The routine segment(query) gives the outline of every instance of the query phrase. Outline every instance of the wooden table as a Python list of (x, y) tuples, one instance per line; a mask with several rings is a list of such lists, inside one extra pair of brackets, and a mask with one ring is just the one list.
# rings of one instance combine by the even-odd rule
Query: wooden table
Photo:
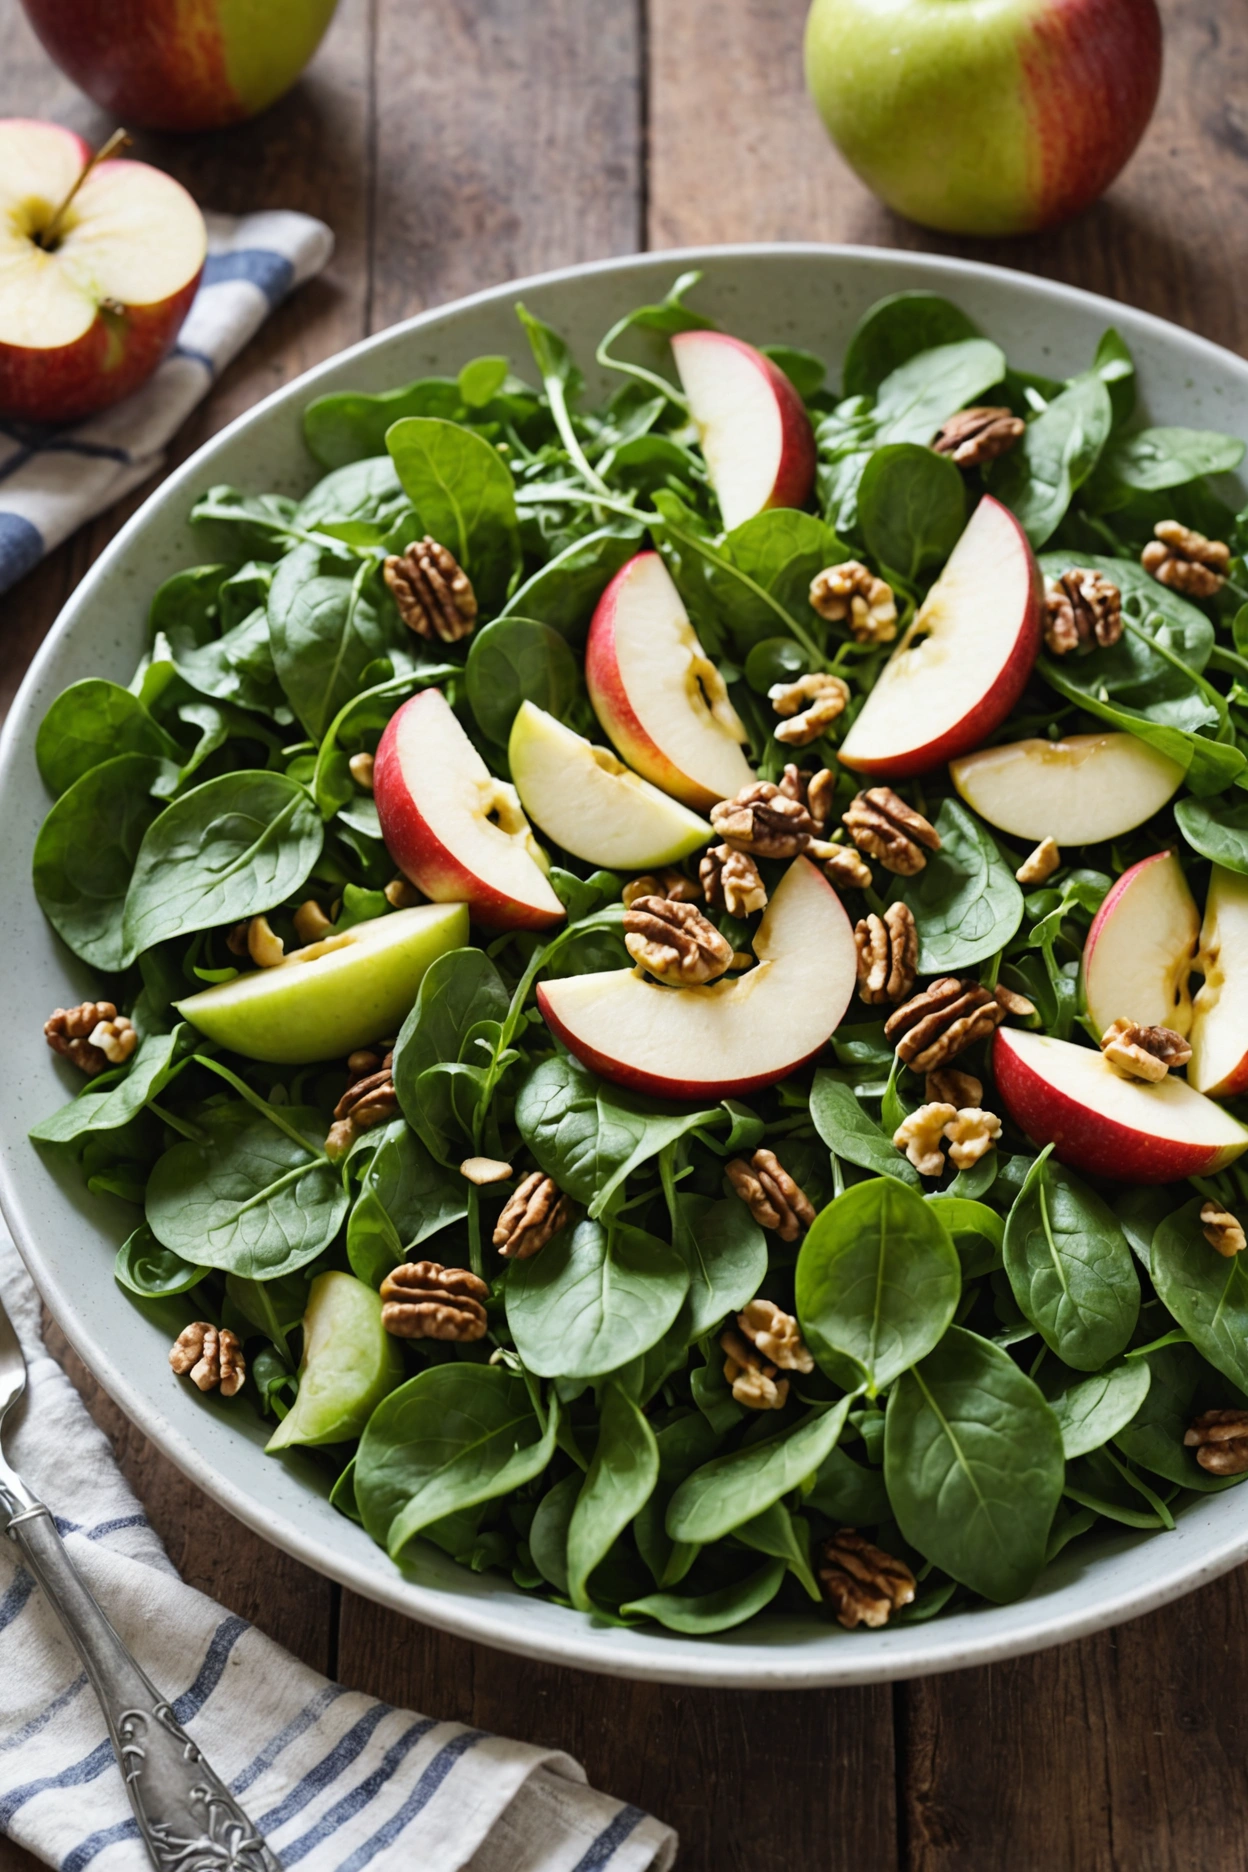
[[(1223, 0), (1166, 0), (1167, 66), (1161, 109), (1139, 154), (1107, 201), (1070, 226), (1038, 238), (983, 245), (928, 235), (883, 211), (831, 152), (803, 92), (799, 51), (805, 0), (346, 0), (304, 84), (260, 121), (218, 136), (140, 139), (139, 152), (177, 174), (205, 205), (235, 212), (277, 206), (307, 209), (332, 223), (339, 242), (330, 271), (282, 308), (178, 439), (178, 459), (264, 394), (341, 347), (406, 315), (515, 275), (652, 246), (760, 239), (849, 241), (972, 255), (1109, 293), (1248, 352), (1248, 15)], [(650, 1809), (680, 1828), (686, 1872), (1001, 1872), (1221, 1872), (1248, 1867), (1248, 1780), (1244, 1771), (1248, 1598), (1244, 1571), (1123, 1629), (1013, 1663), (890, 1687), (764, 1695), (627, 1684), (519, 1661), (401, 1620), (295, 1564), (219, 1512), (150, 1446), (67, 1355), (66, 1360), (184, 1576), (344, 1683), (401, 1704), (571, 1750), (601, 1787)], [(141, 494), (70, 541), (4, 600), (3, 704), (66, 597)], [(14, 0), (0, 0), (0, 112), (56, 117), (98, 141), (109, 125), (46, 61)], [(2, 1872), (34, 1864), (0, 1841)]]

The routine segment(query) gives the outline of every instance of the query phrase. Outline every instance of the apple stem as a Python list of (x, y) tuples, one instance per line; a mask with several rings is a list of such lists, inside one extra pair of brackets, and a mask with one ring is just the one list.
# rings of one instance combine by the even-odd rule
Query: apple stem
[(37, 238), (37, 244), (46, 251), (54, 251), (65, 215), (86, 178), (98, 164), (118, 154), (131, 145), (132, 139), (126, 129), (118, 127), (88, 159), (70, 189), (57, 208), (47, 226)]

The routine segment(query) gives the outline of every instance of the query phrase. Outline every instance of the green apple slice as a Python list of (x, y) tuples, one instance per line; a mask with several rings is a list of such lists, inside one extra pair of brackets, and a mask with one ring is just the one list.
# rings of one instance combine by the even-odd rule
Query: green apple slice
[(675, 863), (707, 843), (714, 836), (711, 826), (698, 815), (627, 768), (611, 750), (593, 744), (529, 701), (524, 701), (515, 718), (507, 747), (512, 779), (527, 814), (558, 845), (588, 863), (627, 870)]
[(399, 1343), (383, 1329), (381, 1297), (370, 1287), (344, 1271), (323, 1272), (312, 1281), (303, 1322), (303, 1348), (296, 1401), (267, 1444), (269, 1453), (295, 1444), (314, 1445), (343, 1442), (360, 1435), (377, 1404), (404, 1379), (405, 1368)]
[(178, 1001), (177, 1010), (210, 1039), (246, 1057), (280, 1064), (304, 1064), (343, 1056), (397, 1031), (409, 1011), (426, 969), (439, 955), (467, 944), (469, 924), (466, 904), (426, 904), (375, 918), (292, 952), (274, 967), (249, 972)]

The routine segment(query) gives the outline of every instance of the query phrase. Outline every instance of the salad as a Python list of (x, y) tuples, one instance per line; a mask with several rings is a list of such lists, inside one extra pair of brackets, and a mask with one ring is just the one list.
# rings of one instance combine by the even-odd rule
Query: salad
[(45, 1036), (85, 1082), (31, 1137), (134, 1219), (115, 1278), (176, 1330), (172, 1372), (321, 1463), (332, 1500), (405, 1567), (421, 1568), (423, 1543), (602, 1620), (713, 1634), (769, 1611), (871, 1627), (1023, 1594), (1062, 1549), (1105, 1524), (1164, 1532), (1189, 1492), (1233, 1487), (1248, 1469), (1248, 1128), (1248, 598), (1242, 566), (1248, 526), (1223, 493), (1244, 445), (1220, 434), (1141, 423), (1130, 351), (1111, 329), (1082, 373), (1060, 382), (1023, 370), (948, 299), (912, 291), (873, 306), (839, 361), (744, 343), (698, 312), (695, 273), (612, 327), (596, 355), (610, 397), (592, 409), (563, 338), (520, 305), (532, 370), (495, 356), (379, 394), (322, 395), (304, 411), (306, 446), (323, 473), (303, 498), (213, 486), (192, 510), (203, 558), (156, 591), (147, 651), (131, 682), (77, 681), (50, 706), (36, 748), (52, 803), (34, 849), (34, 891), (53, 928), (92, 974), (94, 999), (50, 1015)]

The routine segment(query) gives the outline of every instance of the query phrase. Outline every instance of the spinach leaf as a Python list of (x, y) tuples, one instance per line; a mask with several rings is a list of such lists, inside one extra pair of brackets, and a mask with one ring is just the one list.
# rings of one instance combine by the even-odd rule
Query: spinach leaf
[(950, 459), (916, 443), (898, 443), (875, 450), (865, 466), (858, 491), (859, 522), (869, 553), (881, 564), (912, 583), (925, 572), (944, 563), (964, 528), (966, 517), (966, 490), (962, 475)]
[(324, 523), (375, 519), (381, 512), (391, 510), (397, 501), (404, 506), (401, 487), (392, 457), (380, 452), (362, 460), (338, 467), (318, 481), (299, 503), (295, 517), (298, 525), (306, 529), (314, 529)]
[(1134, 1473), (1106, 1446), (1068, 1464), (1064, 1494), (1070, 1499), (1119, 1524), (1138, 1529), (1154, 1530), (1174, 1527), (1173, 1518), (1165, 1505), (1144, 1479)]
[(684, 1595), (668, 1592), (659, 1592), (622, 1604), (619, 1609), (622, 1616), (638, 1615), (652, 1618), (668, 1629), (690, 1635), (710, 1635), (740, 1625), (765, 1608), (777, 1595), (787, 1570), (784, 1560), (772, 1559), (745, 1579), (700, 1595)]
[(826, 380), (827, 366), (823, 359), (810, 352), (788, 345), (766, 345), (759, 348), (783, 373), (798, 392), (804, 402), (808, 402), (819, 394)]
[[(236, 618), (228, 601), (231, 590), (239, 588), (235, 579), (224, 579), (225, 567), (208, 565), (174, 575), (159, 588), (152, 602), (150, 618), (155, 653), (163, 645), (172, 668), (192, 690), (208, 697), (290, 720), (275, 676), (267, 619), (267, 584), (273, 568), (263, 566), (264, 583), (253, 605)], [(260, 568), (245, 566), (240, 573), (251, 574)]]
[(829, 1407), (812, 1410), (792, 1427), (761, 1442), (753, 1442), (703, 1465), (677, 1487), (667, 1511), (666, 1530), (674, 1541), (706, 1542), (717, 1540), (758, 1515), (801, 1484), (819, 1468), (840, 1438), (851, 1400), (848, 1395)]
[(1096, 512), (1108, 512), (1125, 505), (1134, 491), (1153, 492), (1178, 487), (1203, 476), (1233, 471), (1243, 459), (1245, 446), (1242, 440), (1218, 433), (1177, 427), (1150, 427), (1114, 439), (1107, 448), (1086, 491), (1087, 504)]
[(36, 760), (42, 780), (53, 794), (59, 796), (90, 770), (126, 752), (178, 759), (177, 746), (130, 691), (100, 678), (88, 678), (71, 685), (58, 695), (41, 721), (36, 741)]
[(485, 1023), (505, 1020), (510, 1000), (494, 962), (481, 949), (467, 948), (449, 952), (435, 960), (423, 977), (415, 1005), (404, 1024), (395, 1049), (393, 1074), (396, 1092), (405, 1117), (434, 1157), (445, 1162), (449, 1150), (448, 1137), (457, 1131), (470, 1142), (477, 1093), (470, 1083), (430, 1070), (441, 1064), (460, 1062), (472, 1033)]
[(736, 1197), (715, 1201), (698, 1195), (679, 1195), (676, 1199), (676, 1224), (673, 1243), (684, 1259), (690, 1272), (688, 1337), (691, 1341), (705, 1336), (729, 1314), (739, 1311), (759, 1289), (768, 1268), (767, 1240), (743, 1203)]
[(370, 1158), (347, 1223), (347, 1255), (356, 1276), (376, 1288), (398, 1262), (410, 1259), (424, 1241), (467, 1214), (467, 1185), (462, 1176), (435, 1162), (417, 1136), (402, 1118), (387, 1126)]
[(538, 569), (515, 592), (504, 607), (503, 617), (517, 615), (539, 621), (574, 644), (584, 640), (596, 604), (613, 577), (638, 552), (643, 530), (641, 526), (619, 521), (575, 540)]
[(604, 1225), (588, 1219), (556, 1236), (538, 1255), (514, 1263), (508, 1271), (505, 1293), (508, 1324), (525, 1367), (544, 1377), (590, 1378), (614, 1371), (661, 1340), (675, 1320), (689, 1287), (689, 1272), (680, 1254), (666, 1242), (626, 1224)]
[(949, 415), (970, 404), (1004, 376), (1007, 361), (998, 346), (982, 338), (972, 337), (935, 346), (914, 355), (895, 367), (879, 384), (873, 411), (878, 444), (907, 442), (928, 445)]
[(916, 1170), (862, 1107), (851, 1086), (836, 1077), (829, 1068), (816, 1071), (810, 1098), (811, 1117), (821, 1138), (836, 1155), (860, 1167), (918, 1188), (919, 1178)]
[(1115, 426), (1121, 425), (1132, 413), (1136, 396), (1134, 361), (1129, 348), (1115, 328), (1107, 328), (1098, 342), (1092, 370), (1105, 384), (1109, 392)]
[(501, 457), (483, 437), (455, 423), (434, 418), (410, 417), (397, 422), (386, 434), (386, 445), (395, 462), (401, 481), (429, 533), (449, 550), (471, 578), (480, 607), (489, 613), (500, 609), (521, 560), (512, 474)]
[(1147, 1396), (1152, 1375), (1145, 1358), (1117, 1361), (1085, 1378), (1065, 1369), (1050, 1377), (1047, 1360), (1039, 1375), (1039, 1382), (1057, 1418), (1062, 1435), (1064, 1455), (1068, 1461), (1089, 1453), (1114, 1439), (1136, 1417)]
[(937, 1206), (894, 1179), (876, 1178), (850, 1187), (817, 1216), (802, 1245), (796, 1269), (796, 1309), (806, 1343), (824, 1370), (838, 1383), (855, 1389), (864, 1382), (873, 1396), (937, 1345), (954, 1316), (962, 1286), (958, 1255)]
[(568, 1590), (574, 1606), (585, 1612), (594, 1609), (588, 1585), (592, 1573), (651, 1495), (659, 1476), (659, 1454), (654, 1432), (640, 1408), (616, 1384), (608, 1384), (605, 1391), (594, 1458), (579, 1493), (568, 1528), (567, 1543)]
[(666, 1509), (676, 1488), (697, 1467), (709, 1459), (721, 1438), (701, 1412), (693, 1411), (664, 1426), (656, 1435), (659, 1463), (658, 1483), (634, 1521), (634, 1533), (639, 1553), (660, 1588), (676, 1585), (689, 1569), (701, 1548), (695, 1543), (676, 1543), (666, 1534)]
[(127, 752), (90, 769), (61, 795), (45, 818), (36, 839), (33, 856), (33, 888), (41, 908), (58, 934), (80, 958), (101, 971), (118, 971), (129, 959), (123, 933), (123, 911), (134, 868), (147, 832), (162, 808), (151, 792), (162, 776), (162, 762), (153, 755)]
[(303, 412), (304, 437), (313, 456), (330, 469), (382, 454), (388, 429), (400, 420), (409, 417), (455, 418), (464, 403), (458, 383), (452, 378), (428, 378), (376, 395), (351, 392), (330, 394), (313, 400)]
[(132, 1120), (151, 1098), (155, 1098), (185, 1062), (188, 1042), (195, 1037), (191, 1028), (182, 1023), (172, 1034), (150, 1034), (142, 1040), (119, 1081), (113, 1073), (100, 1076), (107, 1082), (91, 1081), (78, 1096), (32, 1128), (29, 1136), (39, 1142), (68, 1143), (91, 1132), (114, 1130)]
[(809, 1523), (802, 1517), (793, 1515), (783, 1502), (776, 1502), (760, 1514), (734, 1530), (734, 1538), (747, 1546), (772, 1557), (782, 1559), (813, 1601), (821, 1603), (822, 1595), (811, 1566), (811, 1540)]
[(963, 1328), (951, 1327), (939, 1347), (897, 1382), (888, 1402), (885, 1431), (885, 1478), (892, 1508), (905, 1540), (945, 1572), (990, 1600), (1003, 1603), (1026, 1591), (1044, 1563), (1048, 1530), (1063, 1489), (1064, 1461), (1059, 1423), (1036, 1385), (1020, 1371), (1006, 1352)]
[(958, 799), (949, 796), (942, 802), (936, 825), (942, 844), (916, 876), (903, 881), (893, 894), (912, 909), (919, 935), (919, 970), (924, 975), (957, 974), (998, 953), (1016, 934), (1023, 917), (1023, 894), (990, 833)]
[(567, 1537), (572, 1515), (583, 1479), (580, 1471), (574, 1471), (548, 1489), (538, 1504), (529, 1533), (529, 1545), (534, 1564), (548, 1583), (566, 1597), (568, 1593)]
[(1201, 1200), (1198, 1196), (1161, 1222), (1153, 1236), (1151, 1256), (1153, 1282), (1160, 1299), (1203, 1356), (1242, 1391), (1248, 1391), (1248, 1270), (1241, 1266), (1241, 1256), (1222, 1257), (1211, 1248), (1199, 1223)]
[(817, 572), (849, 555), (847, 549), (822, 519), (796, 509), (776, 508), (759, 513), (727, 533), (719, 553), (725, 563), (705, 568), (710, 602), (727, 628), (737, 655), (746, 655), (755, 644), (774, 635), (783, 617), (810, 618), (808, 590)]
[(813, 1486), (804, 1497), (806, 1503), (841, 1526), (877, 1526), (892, 1517), (883, 1475), (879, 1469), (866, 1467), (855, 1461), (839, 1446), (827, 1456), (817, 1472)]
[(188, 1261), (159, 1243), (145, 1222), (139, 1225), (119, 1248), (114, 1266), (114, 1278), (139, 1298), (160, 1299), (184, 1293), (206, 1278), (211, 1270)]
[(874, 395), (885, 378), (903, 363), (918, 354), (979, 336), (977, 327), (961, 309), (942, 296), (919, 291), (905, 291), (879, 300), (863, 315), (849, 341), (843, 365), (842, 388), (843, 396)]
[(1187, 843), (1199, 854), (1226, 869), (1241, 874), (1248, 874), (1248, 802), (1233, 802), (1223, 797), (1197, 799), (1185, 796), (1174, 804), (1175, 819)]
[(1109, 390), (1095, 370), (1075, 378), (1026, 428), (1017, 445), (993, 464), (986, 476), (991, 492), (1014, 512), (1035, 548), (1039, 548), (1056, 529), (1065, 514), (1075, 491), (1085, 482), (1095, 466), (1112, 428), (1113, 412)]
[[(1004, 1220), (984, 1202), (954, 1193), (952, 1185), (949, 1191), (930, 1195), (925, 1199), (933, 1204), (952, 1239), (959, 1258), (963, 1281), (976, 1278), (1003, 1266)], [(996, 1153), (990, 1152), (985, 1155), (991, 1158)]]
[(474, 634), (465, 673), (468, 698), (481, 731), (499, 747), (506, 747), (514, 717), (526, 699), (560, 720), (571, 722), (585, 696), (577, 660), (564, 637), (549, 625), (510, 613)]
[(1195, 1416), (1210, 1408), (1245, 1408), (1245, 1395), (1204, 1359), (1193, 1345), (1172, 1343), (1126, 1361), (1131, 1366), (1146, 1364), (1152, 1376), (1144, 1401), (1129, 1423), (1115, 1432), (1116, 1445), (1126, 1458), (1168, 1481), (1199, 1492), (1212, 1493), (1237, 1485), (1243, 1478), (1218, 1476), (1200, 1467), (1193, 1450), (1184, 1446), (1183, 1437)]
[(1129, 1244), (1112, 1210), (1094, 1191), (1063, 1166), (1051, 1162), (1047, 1149), (1033, 1164), (1007, 1219), (1004, 1246), (1005, 1266), (1017, 1304), (1055, 1354), (1067, 1364), (1081, 1371), (1095, 1371), (1122, 1352), (1129, 1343), (1141, 1307), (1139, 1281)]
[(365, 684), (364, 671), (402, 644), (404, 634), (390, 603), (378, 604), (377, 565), (367, 559), (354, 568), (312, 546), (299, 546), (279, 564), (268, 596), (268, 629), (275, 669), (294, 712), (310, 736), (318, 742), (341, 709)]

